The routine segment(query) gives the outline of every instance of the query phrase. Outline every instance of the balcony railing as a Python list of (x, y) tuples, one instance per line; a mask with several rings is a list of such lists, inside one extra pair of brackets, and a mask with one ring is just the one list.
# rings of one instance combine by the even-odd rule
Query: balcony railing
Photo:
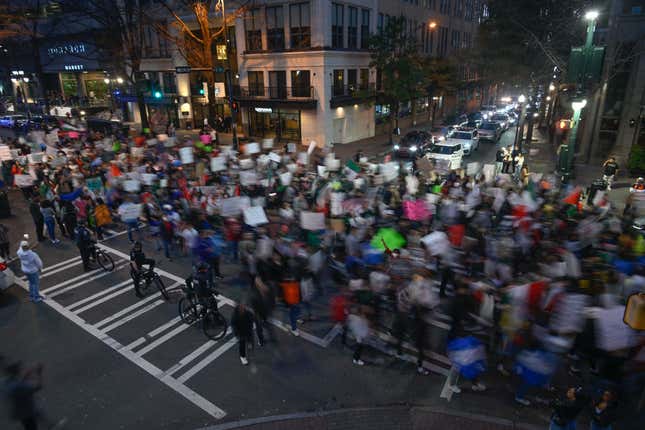
[(313, 86), (298, 86), (294, 87), (278, 86), (273, 86), (267, 87), (250, 85), (252, 86), (240, 86), (235, 89), (235, 96), (241, 99), (264, 100), (274, 100), (285, 101), (292, 100), (296, 101), (301, 100), (315, 100), (315, 92)]
[(332, 96), (330, 102), (332, 108), (364, 101), (376, 96), (376, 88), (375, 84), (370, 84), (368, 85), (348, 85), (342, 86), (336, 85), (332, 86), (331, 91)]

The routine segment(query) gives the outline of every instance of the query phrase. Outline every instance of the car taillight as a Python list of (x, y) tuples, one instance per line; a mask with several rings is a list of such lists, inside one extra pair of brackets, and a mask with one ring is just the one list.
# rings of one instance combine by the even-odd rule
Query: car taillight
[(4, 263), (0, 263), (0, 271), (5, 271), (7, 269), (7, 265)]

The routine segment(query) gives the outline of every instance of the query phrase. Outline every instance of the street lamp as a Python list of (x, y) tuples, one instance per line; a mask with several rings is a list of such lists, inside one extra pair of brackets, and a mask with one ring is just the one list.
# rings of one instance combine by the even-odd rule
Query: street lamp
[[(521, 146), (521, 141), (523, 137), (524, 118), (526, 114), (526, 97), (522, 93), (518, 98), (518, 102), (521, 106), (521, 111), (517, 126), (516, 127), (516, 131), (514, 140), (513, 145), (513, 152), (515, 152), (517, 146), (521, 152), (522, 147)], [(520, 136), (520, 129), (523, 132)], [(519, 140), (517, 139), (519, 135)]]
[(123, 78), (119, 77), (117, 77), (116, 80), (118, 84), (123, 84), (124, 81)]
[(526, 102), (526, 98), (523, 94), (518, 97), (518, 103), (522, 104)]
[(437, 22), (433, 21), (432, 20), (429, 24), (429, 28), (432, 30), (434, 30), (437, 26)]
[(599, 16), (599, 12), (596, 10), (591, 10), (586, 12), (584, 18), (587, 20), (591, 21), (595, 21)]
[(552, 82), (549, 86), (549, 91), (551, 92), (555, 91), (556, 88), (554, 84)]
[(110, 83), (110, 79), (108, 78), (104, 78), (104, 83), (107, 85), (111, 84)]

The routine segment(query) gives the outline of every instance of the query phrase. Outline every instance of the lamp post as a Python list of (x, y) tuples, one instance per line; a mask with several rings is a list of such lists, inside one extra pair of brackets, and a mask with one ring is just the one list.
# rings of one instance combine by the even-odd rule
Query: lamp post
[[(521, 106), (521, 111), (517, 126), (516, 127), (516, 131), (513, 144), (513, 153), (519, 145), (520, 152), (521, 150), (521, 139), (523, 138), (523, 134), (524, 118), (526, 114), (526, 98), (523, 94), (518, 97), (518, 102)], [(518, 135), (519, 137), (519, 143), (518, 140)], [(520, 133), (521, 130), (521, 135)]]
[(234, 101), (233, 97), (231, 61), (230, 57), (231, 55), (229, 43), (228, 27), (226, 22), (225, 1), (221, 0), (222, 19), (223, 23), (226, 54), (226, 59), (228, 67), (225, 71), (225, 77), (227, 88), (227, 93), (229, 101), (229, 106), (231, 114), (232, 142), (233, 149), (237, 150), (239, 146), (238, 144), (237, 129), (237, 113), (234, 109)]

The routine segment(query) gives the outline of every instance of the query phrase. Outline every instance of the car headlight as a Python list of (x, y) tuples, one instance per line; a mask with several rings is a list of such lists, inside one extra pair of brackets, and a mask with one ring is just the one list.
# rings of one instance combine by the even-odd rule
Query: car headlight
[(509, 124), (514, 124), (515, 120), (514, 119), (510, 119), (509, 122)]
[(410, 147), (410, 151), (412, 152), (416, 152), (418, 149), (419, 148), (415, 145), (414, 145)]
[(394, 150), (399, 150), (400, 148), (401, 147), (397, 144), (394, 145)]
[(439, 136), (438, 139), (440, 141), (444, 141), (445, 139), (445, 137), (443, 136)]

